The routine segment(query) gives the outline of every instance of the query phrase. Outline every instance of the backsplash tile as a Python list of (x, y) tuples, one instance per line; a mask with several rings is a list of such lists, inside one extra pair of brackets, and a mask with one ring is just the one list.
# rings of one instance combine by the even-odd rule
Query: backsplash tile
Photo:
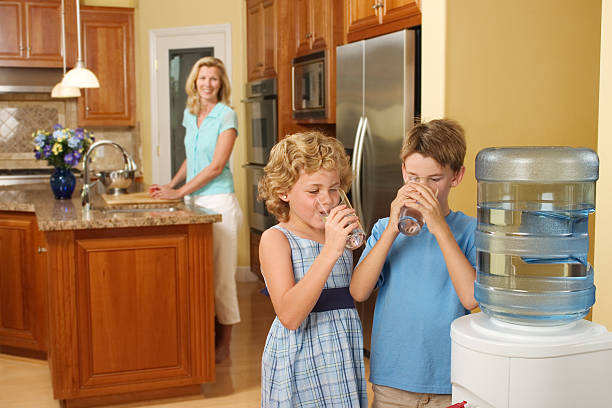
[[(77, 100), (72, 98), (68, 99), (53, 99), (47, 94), (0, 94), (0, 168), (33, 168), (46, 167), (46, 162), (42, 160), (38, 161), (34, 159), (32, 139), (32, 134), (39, 129), (51, 130), (56, 123), (72, 128), (77, 127)], [(137, 125), (136, 127), (85, 127), (93, 133), (96, 140), (112, 140), (124, 147), (140, 167), (141, 161), (141, 141)], [(96, 150), (97, 154), (92, 163), (92, 169), (105, 170), (117, 169), (123, 167), (123, 159), (118, 150), (112, 147), (106, 146)], [(78, 166), (82, 168), (82, 163)]]

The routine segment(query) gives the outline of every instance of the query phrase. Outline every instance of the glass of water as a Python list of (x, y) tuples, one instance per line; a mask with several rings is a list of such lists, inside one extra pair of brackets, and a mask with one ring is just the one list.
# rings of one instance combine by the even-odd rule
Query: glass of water
[(404, 234), (410, 236), (418, 235), (423, 227), (424, 222), (422, 214), (417, 210), (409, 207), (403, 206), (400, 210), (399, 216), (398, 227), (399, 231)]
[[(332, 195), (333, 202), (329, 205), (323, 205), (318, 198), (315, 198), (315, 202), (318, 210), (324, 222), (326, 222), (328, 216), (331, 209), (339, 205), (345, 205), (349, 210), (353, 208), (343, 189), (338, 189), (338, 196)], [(350, 250), (353, 250), (360, 247), (365, 241), (366, 235), (360, 222), (358, 219), (358, 227), (353, 230), (347, 237), (346, 248)]]

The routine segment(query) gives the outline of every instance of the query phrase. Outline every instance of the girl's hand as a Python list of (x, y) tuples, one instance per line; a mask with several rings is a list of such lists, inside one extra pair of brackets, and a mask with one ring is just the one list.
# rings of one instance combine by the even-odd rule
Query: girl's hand
[(346, 244), (348, 235), (359, 226), (357, 217), (354, 210), (348, 208), (344, 205), (339, 205), (329, 211), (329, 215), (325, 223), (325, 247), (329, 248), (335, 254), (339, 257), (344, 251)]

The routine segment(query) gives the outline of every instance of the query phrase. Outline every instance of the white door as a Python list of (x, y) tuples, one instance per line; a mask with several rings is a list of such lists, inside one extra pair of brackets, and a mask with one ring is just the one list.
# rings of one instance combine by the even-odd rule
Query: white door
[[(232, 77), (231, 52), (231, 28), (229, 24), (185, 27), (150, 30), (150, 64), (151, 80), (150, 84), (151, 92), (151, 137), (152, 159), (152, 183), (163, 184), (170, 182), (172, 175), (172, 146), (171, 93), (170, 88), (172, 73), (170, 67), (170, 56), (178, 53), (182, 50), (207, 49), (213, 48), (213, 56), (221, 59), (225, 64), (230, 81)], [(184, 83), (176, 88), (184, 93)]]

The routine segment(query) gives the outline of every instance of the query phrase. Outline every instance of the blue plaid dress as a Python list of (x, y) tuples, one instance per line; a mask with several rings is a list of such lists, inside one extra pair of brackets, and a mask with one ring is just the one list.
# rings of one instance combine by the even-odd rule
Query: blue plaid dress
[[(262, 358), (262, 397), (261, 404), (262, 408), (281, 407), (367, 407), (367, 399), (363, 352), (362, 326), (357, 312), (355, 308), (334, 310), (309, 314), (299, 327), (293, 331), (283, 327), (277, 316), (272, 324), (266, 342)], [(285, 234), (290, 244), (294, 274), (296, 282), (303, 278), (322, 249), (322, 245), (317, 242), (298, 237), (288, 230), (277, 225), (273, 226)], [(352, 270), (352, 253), (346, 249), (335, 265), (324, 287), (325, 288), (349, 287)]]

